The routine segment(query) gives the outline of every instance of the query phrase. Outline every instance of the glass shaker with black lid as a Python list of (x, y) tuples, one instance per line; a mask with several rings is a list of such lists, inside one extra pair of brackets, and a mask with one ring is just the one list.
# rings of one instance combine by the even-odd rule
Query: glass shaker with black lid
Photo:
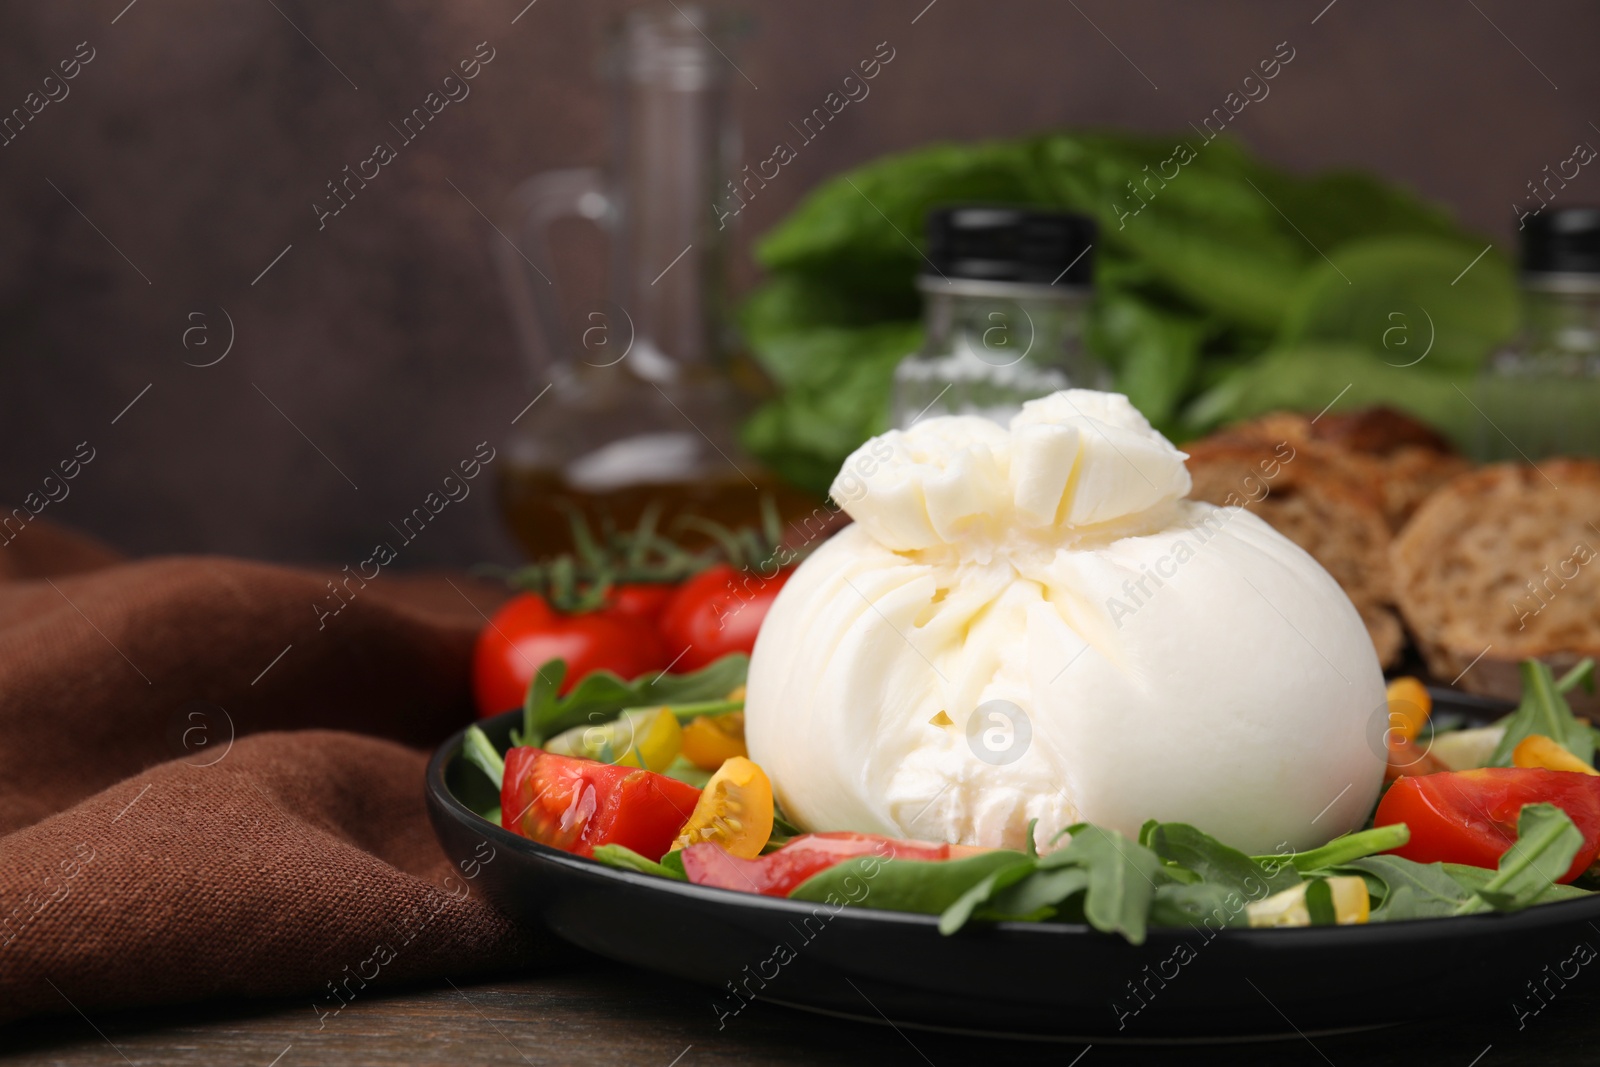
[(1477, 403), (1485, 416), (1473, 446), (1476, 456), (1483, 461), (1533, 459), (1549, 455), (1600, 455), (1600, 207), (1549, 208), (1528, 220), (1522, 232), (1522, 278), (1524, 325), (1517, 338), (1490, 359), (1479, 382)]
[(978, 414), (1004, 424), (1028, 400), (1070, 387), (1106, 389), (1111, 377), (1083, 344), (1084, 315), (1091, 295), (1093, 220), (1073, 214), (1007, 206), (966, 205), (937, 209), (928, 215), (926, 268), (917, 281), (924, 298), (925, 341), (921, 350), (903, 359), (896, 369), (892, 389), (891, 424), (903, 428), (923, 417), (945, 414)]

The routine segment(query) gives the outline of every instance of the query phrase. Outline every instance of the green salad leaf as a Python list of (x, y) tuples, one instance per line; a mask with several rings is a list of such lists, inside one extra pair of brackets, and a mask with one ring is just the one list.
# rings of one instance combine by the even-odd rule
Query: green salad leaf
[[(976, 913), (977, 918), (992, 920), (1036, 921), (1056, 915), (1064, 904), (1088, 888), (1089, 873), (1079, 866), (1040, 870), (1035, 863), (1033, 870), (1019, 871), (1015, 868), (1008, 869), (1007, 884), (997, 885), (995, 891), (988, 895)], [(953, 923), (951, 912), (947, 911), (941, 919), (941, 932), (945, 928), (947, 919)]]
[[(1054, 872), (1058, 877), (1048, 885), (1030, 877), (1037, 871), (1037, 856), (1026, 856), (1024, 861), (1011, 863), (993, 870), (959, 896), (942, 911), (939, 924), (940, 932), (947, 935), (954, 932), (976, 914), (984, 918), (997, 919), (1038, 920), (1054, 914), (1054, 904), (1087, 887), (1087, 874), (1077, 868)], [(1032, 890), (1019, 896), (1009, 892), (1015, 884), (1026, 881)], [(996, 897), (1006, 897), (1003, 904)]]
[(1286, 862), (1300, 872), (1311, 872), (1323, 868), (1344, 865), (1354, 860), (1404, 846), (1409, 840), (1409, 830), (1403, 823), (1376, 827), (1341, 836), (1316, 849), (1274, 857), (1255, 857), (1256, 863), (1265, 863), (1271, 860)]
[(1573, 667), (1556, 682), (1556, 690), (1564, 695), (1581, 685), (1587, 693), (1594, 693), (1596, 688), (1596, 680), (1595, 661), (1591, 658), (1585, 658)]
[(1196, 926), (1213, 923), (1220, 927), (1244, 926), (1248, 924), (1247, 912), (1240, 902), (1245, 899), (1237, 891), (1218, 884), (1198, 882), (1190, 884), (1164, 884), (1157, 887), (1152, 903), (1149, 919), (1150, 926)]
[(1305, 901), (1311, 925), (1334, 925), (1338, 921), (1330, 887), (1326, 878), (1311, 878), (1305, 892)]
[[(594, 859), (608, 866), (650, 874), (674, 880), (687, 881), (680, 859), (675, 867), (659, 862), (653, 861), (624, 846), (616, 844), (604, 844), (595, 847), (592, 854)], [(669, 853), (671, 857), (680, 853)]]
[(1120, 933), (1133, 944), (1141, 944), (1145, 938), (1151, 902), (1160, 881), (1166, 881), (1161, 858), (1152, 850), (1111, 830), (1084, 823), (1068, 828), (1072, 836), (1067, 846), (1035, 861), (1041, 871), (1067, 866), (1079, 866), (1087, 872), (1084, 917), (1091, 925), (1102, 931)]
[(933, 914), (941, 913), (989, 875), (1008, 866), (1033, 863), (1025, 854), (1002, 849), (963, 858), (935, 862), (884, 858), (871, 855), (855, 856), (819, 872), (792, 890), (789, 899), (823, 902), (845, 902), (861, 906)]
[(1149, 827), (1148, 834), (1141, 834), (1141, 841), (1168, 863), (1193, 872), (1200, 880), (1248, 895), (1268, 895), (1291, 887), (1301, 880), (1294, 866), (1275, 857), (1252, 858), (1187, 824), (1167, 823)]
[[(1595, 736), (1593, 730), (1574, 715), (1548, 665), (1529, 658), (1520, 664), (1524, 695), (1518, 708), (1505, 722), (1505, 733), (1490, 758), (1488, 766), (1507, 767), (1512, 766), (1512, 755), (1516, 745), (1526, 738), (1535, 734), (1548, 736), (1581, 760), (1592, 764), (1595, 750)], [(1568, 676), (1573, 686), (1592, 669), (1592, 662), (1577, 666)]]
[(641, 675), (629, 683), (610, 671), (596, 671), (586, 676), (564, 696), (556, 696), (567, 670), (564, 660), (552, 659), (539, 667), (530, 686), (524, 706), (523, 728), (512, 736), (514, 745), (537, 745), (552, 736), (572, 727), (611, 721), (627, 708), (721, 700), (745, 682), (749, 657), (739, 652), (722, 657), (698, 671), (684, 674), (653, 673)]
[[(1483, 887), (1499, 872), (1483, 868), (1451, 863), (1438, 864), (1469, 893), (1475, 892)], [(1593, 891), (1572, 884), (1552, 883), (1532, 899), (1532, 903), (1542, 904), (1552, 902), (1585, 898), (1593, 895)]]
[(501, 788), (504, 774), (504, 760), (482, 729), (475, 725), (468, 728), (463, 738), (462, 758), (472, 765), (479, 768), (498, 790)]
[(1519, 814), (1517, 839), (1502, 857), (1497, 872), (1473, 892), (1472, 897), (1458, 907), (1455, 914), (1468, 914), (1482, 910), (1515, 911), (1533, 904), (1568, 870), (1584, 841), (1583, 835), (1564, 811), (1553, 804), (1526, 804)]
[(1350, 860), (1333, 869), (1331, 873), (1353, 873), (1362, 875), (1368, 881), (1369, 893), (1375, 902), (1368, 921), (1375, 922), (1450, 916), (1472, 895), (1472, 889), (1465, 886), (1442, 864), (1423, 864), (1395, 856), (1374, 855)]

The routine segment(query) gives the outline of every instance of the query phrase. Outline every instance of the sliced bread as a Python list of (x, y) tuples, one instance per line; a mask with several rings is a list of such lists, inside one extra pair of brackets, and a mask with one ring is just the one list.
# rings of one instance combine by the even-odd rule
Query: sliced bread
[[(1396, 600), (1432, 672), (1442, 681), (1450, 681), (1470, 691), (1516, 700), (1521, 690), (1515, 664), (1525, 658), (1542, 658), (1560, 669), (1587, 655), (1600, 656), (1600, 460), (1550, 459), (1537, 465), (1499, 464), (1460, 475), (1427, 497), (1390, 549)], [(1597, 704), (1575, 693), (1574, 706)]]

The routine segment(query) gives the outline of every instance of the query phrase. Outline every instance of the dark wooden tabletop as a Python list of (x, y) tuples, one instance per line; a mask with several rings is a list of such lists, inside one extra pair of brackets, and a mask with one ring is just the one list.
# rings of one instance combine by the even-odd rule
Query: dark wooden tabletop
[[(307, 1067), (311, 1065), (640, 1064), (673, 1067), (740, 1064), (949, 1065), (1019, 1061), (1077, 1067), (1148, 1063), (1157, 1052), (1150, 1047), (1097, 1042), (1009, 1042), (848, 1021), (757, 1003), (719, 1030), (708, 991), (657, 975), (587, 958), (542, 973), (485, 981), (460, 981), (358, 1000), (321, 1028), (309, 1002), (209, 1005), (33, 1020), (0, 1029), (0, 1047), (8, 1063), (41, 1065), (252, 1064), (261, 1067)], [(1584, 1065), (1600, 1059), (1600, 978), (1583, 973), (1537, 1014), (1519, 1020), (1511, 1006), (1465, 1018), (1432, 1020), (1367, 1032), (1211, 1047), (1207, 1061), (1241, 1065), (1261, 1063), (1486, 1067), (1509, 1064)]]

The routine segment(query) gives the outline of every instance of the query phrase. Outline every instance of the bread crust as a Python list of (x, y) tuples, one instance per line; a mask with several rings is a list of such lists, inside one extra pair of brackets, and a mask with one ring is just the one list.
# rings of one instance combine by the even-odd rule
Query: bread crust
[[(1459, 475), (1427, 497), (1390, 549), (1396, 601), (1432, 673), (1469, 691), (1516, 700), (1522, 689), (1515, 665), (1524, 658), (1543, 658), (1559, 670), (1587, 656), (1600, 656), (1600, 460), (1559, 458), (1541, 461), (1538, 465), (1498, 464)], [(1574, 693), (1574, 706), (1597, 707), (1599, 700)]]
[(1374, 407), (1346, 413), (1331, 413), (1312, 418), (1296, 412), (1276, 411), (1223, 429), (1193, 446), (1221, 443), (1235, 444), (1287, 442), (1314, 447), (1325, 459), (1342, 467), (1350, 478), (1362, 481), (1380, 504), (1391, 530), (1399, 530), (1432, 491), (1471, 467), (1444, 437), (1422, 421), (1390, 407)]

